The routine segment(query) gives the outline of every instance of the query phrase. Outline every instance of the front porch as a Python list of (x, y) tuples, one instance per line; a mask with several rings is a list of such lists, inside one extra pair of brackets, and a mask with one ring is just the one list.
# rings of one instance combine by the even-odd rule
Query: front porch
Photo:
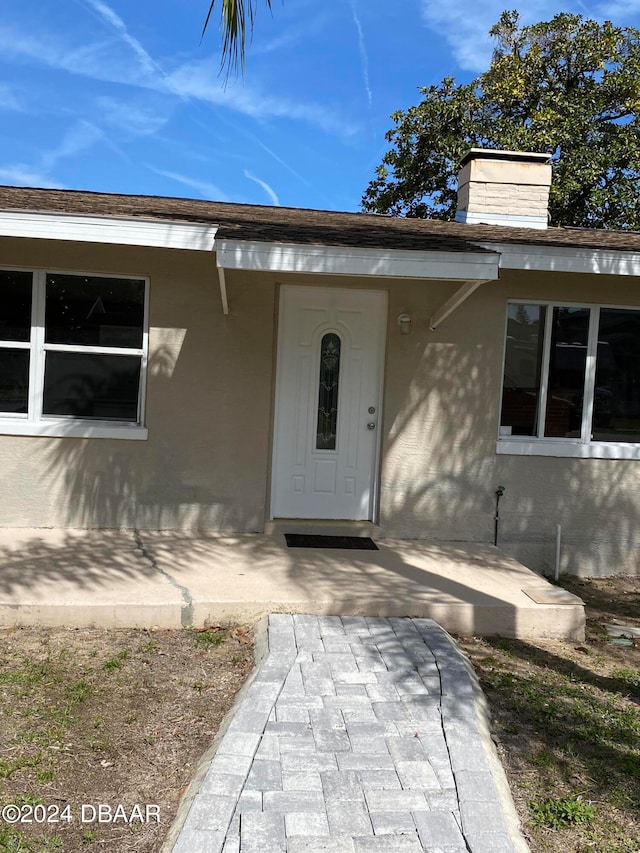
[(377, 540), (379, 551), (287, 548), (282, 534), (260, 535), (199, 536), (173, 532), (28, 529), (0, 529), (0, 626), (27, 624), (118, 627), (197, 627), (235, 621), (252, 623), (271, 612), (347, 615), (431, 617), (452, 633), (471, 635), (496, 634), (513, 637), (548, 637), (580, 639), (584, 636), (584, 609), (580, 599), (556, 587), (490, 544), (403, 540)]

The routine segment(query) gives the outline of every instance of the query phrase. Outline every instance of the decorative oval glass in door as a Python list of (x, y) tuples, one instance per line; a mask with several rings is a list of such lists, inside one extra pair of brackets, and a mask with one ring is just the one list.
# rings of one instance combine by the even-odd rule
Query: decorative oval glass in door
[(316, 449), (323, 450), (336, 450), (339, 381), (341, 346), (340, 337), (335, 333), (331, 332), (325, 334), (322, 338), (320, 346), (320, 360), (317, 427)]

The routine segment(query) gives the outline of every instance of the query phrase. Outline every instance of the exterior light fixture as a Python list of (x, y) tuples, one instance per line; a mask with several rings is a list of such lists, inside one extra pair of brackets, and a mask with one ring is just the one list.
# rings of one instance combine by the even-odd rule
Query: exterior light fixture
[(401, 334), (406, 335), (410, 334), (411, 330), (412, 319), (407, 313), (403, 313), (398, 316), (397, 321)]

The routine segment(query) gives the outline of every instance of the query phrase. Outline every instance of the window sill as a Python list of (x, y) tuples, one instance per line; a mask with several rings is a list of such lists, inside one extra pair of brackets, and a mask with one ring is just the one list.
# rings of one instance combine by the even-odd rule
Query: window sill
[(535, 440), (499, 439), (496, 446), (496, 454), (503, 455), (539, 456), (573, 458), (616, 459), (640, 460), (640, 443), (592, 442), (585, 444), (578, 441), (569, 439), (561, 440)]
[(53, 437), (88, 438), (143, 440), (148, 439), (148, 428), (139, 425), (98, 421), (52, 420), (44, 420), (37, 422), (19, 419), (0, 418), (0, 435), (42, 436)]

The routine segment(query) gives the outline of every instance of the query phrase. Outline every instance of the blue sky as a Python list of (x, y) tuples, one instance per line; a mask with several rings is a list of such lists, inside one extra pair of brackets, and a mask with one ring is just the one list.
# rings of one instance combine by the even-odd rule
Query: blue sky
[[(492, 52), (487, 30), (512, 3), (489, 0), (294, 0), (273, 0), (273, 15), (259, 5), (254, 37), (248, 48), (244, 78), (226, 80), (219, 72), (219, 40), (217, 11), (203, 42), (199, 39), (209, 0), (8, 0), (0, 13), (0, 184), (206, 198), (225, 201), (347, 210), (355, 210), (387, 147), (383, 136), (391, 126), (390, 113), (419, 102), (418, 88), (452, 75), (462, 83), (486, 68)], [(548, 19), (561, 10), (640, 28), (640, 0), (556, 3), (531, 1), (521, 15), (526, 22)]]

